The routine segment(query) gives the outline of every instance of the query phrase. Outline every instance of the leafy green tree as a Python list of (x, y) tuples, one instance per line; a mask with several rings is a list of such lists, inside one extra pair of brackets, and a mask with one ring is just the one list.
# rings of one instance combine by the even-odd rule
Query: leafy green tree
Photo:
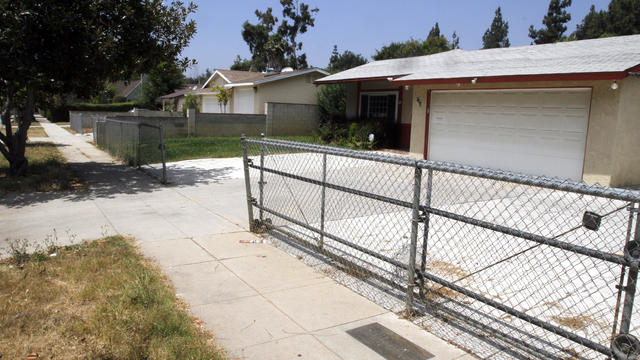
[(232, 95), (232, 90), (230, 89), (225, 88), (221, 86), (217, 86), (216, 88), (213, 88), (219, 92), (216, 95), (219, 105), (223, 113), (226, 113), (226, 109), (227, 105), (231, 99)]
[(500, 7), (498, 7), (491, 25), (485, 32), (482, 38), (483, 44), (483, 49), (496, 48), (500, 48), (509, 47), (510, 43), (508, 37), (509, 24), (503, 20)]
[(184, 76), (180, 67), (173, 63), (166, 62), (162, 62), (149, 72), (142, 85), (142, 93), (139, 101), (142, 106), (148, 108), (157, 108), (155, 99), (163, 95), (170, 94), (182, 85), (184, 81)]
[(356, 54), (346, 49), (341, 55), (338, 51), (337, 46), (335, 44), (329, 61), (328, 68), (327, 68), (330, 73), (334, 73), (342, 71), (368, 63), (367, 60), (360, 54)]
[[(273, 8), (268, 8), (264, 13), (256, 9), (255, 14), (258, 19), (257, 24), (252, 24), (247, 21), (243, 24), (242, 35), (252, 55), (250, 68), (256, 71), (263, 71), (269, 68), (278, 70), (285, 66), (290, 66), (296, 69), (300, 69), (308, 67), (305, 53), (299, 54), (302, 49), (303, 44), (297, 40), (298, 35), (306, 33), (310, 27), (314, 27), (315, 15), (319, 10), (315, 8), (310, 10), (308, 5), (297, 0), (281, 0), (283, 18), (277, 28), (278, 18), (273, 15)], [(239, 62), (238, 66), (243, 65), (246, 69), (246, 64)]]
[(564, 34), (567, 29), (566, 23), (571, 20), (571, 16), (566, 10), (571, 4), (572, 0), (551, 0), (548, 7), (548, 12), (544, 17), (542, 23), (546, 27), (536, 30), (532, 24), (529, 29), (529, 36), (535, 44), (540, 44), (553, 43), (564, 39)]
[(198, 96), (195, 95), (190, 93), (186, 93), (188, 94), (185, 94), (185, 100), (182, 109), (182, 113), (185, 118), (187, 114), (187, 109), (193, 109), (197, 110), (199, 106)]
[(371, 57), (375, 60), (379, 60), (428, 55), (459, 48), (459, 36), (454, 32), (451, 43), (445, 36), (440, 33), (439, 25), (437, 22), (429, 32), (427, 38), (423, 41), (412, 38), (404, 42), (392, 42), (391, 44), (384, 46)]
[(574, 36), (579, 40), (613, 36), (640, 34), (640, 1), (636, 0), (611, 0), (607, 10), (596, 11), (594, 6), (592, 5), (589, 12), (578, 26)]
[(317, 94), (317, 101), (320, 109), (321, 121), (324, 123), (342, 122), (345, 118), (346, 100), (346, 90), (344, 84), (330, 84), (328, 85), (321, 85), (321, 86)]
[(248, 71), (252, 71), (252, 61), (249, 59), (242, 58), (238, 55), (237, 54), (236, 58), (230, 68), (232, 70)]
[[(81, 97), (88, 98), (103, 88), (105, 81), (130, 78), (133, 74), (147, 72), (164, 60), (186, 66), (190, 61), (179, 56), (195, 33), (195, 23), (186, 19), (197, 8), (192, 2), (186, 5), (179, 1), (168, 2), (157, 0), (94, 0), (72, 1), (28, 0), (0, 1), (0, 96), (4, 102), (2, 118), (6, 133), (0, 135), (0, 151), (10, 163), (9, 175), (13, 176), (25, 174), (28, 164), (24, 154), (27, 132), (33, 119), (36, 101), (50, 97), (54, 94), (75, 94)], [(11, 124), (11, 114), (16, 115), (18, 129), (14, 134)]]

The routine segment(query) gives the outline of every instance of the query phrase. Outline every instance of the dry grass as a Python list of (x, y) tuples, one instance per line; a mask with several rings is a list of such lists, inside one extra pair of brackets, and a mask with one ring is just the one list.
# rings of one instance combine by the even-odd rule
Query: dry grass
[[(41, 359), (223, 359), (223, 354), (214, 344), (211, 334), (202, 329), (195, 320), (188, 315), (183, 304), (176, 300), (174, 292), (158, 270), (142, 258), (130, 241), (121, 237), (110, 237), (104, 239), (38, 253), (34, 255), (14, 254), (13, 259), (0, 263), (0, 326), (2, 333), (0, 340), (0, 358), (5, 359), (23, 359), (30, 353), (38, 353)], [(55, 250), (55, 258), (48, 255)]]
[[(34, 125), (31, 125), (29, 129), (27, 134), (28, 138), (39, 137), (48, 137), (48, 136), (44, 130), (39, 124), (35, 123)], [(0, 132), (4, 133), (5, 135), (4, 127), (1, 127)], [(17, 131), (17, 127), (13, 127), (12, 130), (13, 132)]]
[(427, 264), (427, 269), (433, 272), (454, 276), (460, 278), (469, 276), (465, 270), (460, 267), (450, 263), (443, 261), (433, 259)]
[(577, 315), (575, 316), (565, 316), (567, 317), (559, 316), (552, 316), (551, 319), (558, 324), (562, 326), (570, 328), (575, 330), (579, 330), (583, 329), (592, 324), (594, 324), (594, 320), (588, 316), (584, 315)]
[(5, 158), (0, 155), (0, 193), (7, 192), (47, 191), (78, 190), (84, 189), (85, 185), (73, 170), (69, 167), (61, 153), (59, 152), (53, 143), (28, 143), (26, 146), (26, 156), (29, 162), (26, 176), (18, 177), (12, 177), (8, 176), (9, 164)]

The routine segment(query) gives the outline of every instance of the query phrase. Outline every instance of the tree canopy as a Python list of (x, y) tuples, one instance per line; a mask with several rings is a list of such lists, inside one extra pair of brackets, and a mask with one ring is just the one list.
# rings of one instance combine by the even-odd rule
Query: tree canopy
[(185, 78), (180, 67), (173, 63), (167, 62), (161, 62), (146, 75), (145, 80), (142, 85), (142, 93), (140, 99), (140, 103), (147, 108), (156, 108), (155, 100), (159, 97), (171, 93), (182, 85)]
[(452, 37), (452, 41), (447, 40), (445, 36), (440, 33), (439, 24), (436, 22), (429, 32), (427, 37), (424, 41), (412, 38), (404, 42), (394, 42), (379, 49), (372, 57), (375, 60), (379, 60), (399, 58), (427, 55), (433, 54), (458, 48), (459, 43), (459, 39), (455, 32)]
[(246, 59), (242, 59), (238, 56), (232, 68), (246, 70), (263, 71), (268, 69), (279, 70), (286, 66), (296, 69), (308, 68), (306, 53), (301, 53), (303, 44), (298, 40), (298, 36), (307, 32), (309, 28), (315, 25), (315, 16), (318, 12), (318, 8), (310, 9), (308, 5), (297, 0), (279, 0), (282, 7), (282, 19), (276, 28), (279, 20), (273, 13), (273, 9), (268, 7), (266, 11), (255, 10), (255, 14), (258, 20), (257, 24), (251, 24), (246, 20), (242, 27), (242, 37), (247, 44), (252, 55), (249, 63)]
[(504, 21), (502, 17), (501, 8), (497, 7), (494, 18), (489, 28), (485, 32), (482, 38), (483, 44), (483, 49), (496, 48), (500, 48), (509, 47), (510, 43), (508, 38), (508, 34), (509, 26), (508, 22)]
[[(48, 95), (73, 93), (86, 98), (103, 88), (106, 80), (128, 79), (134, 74), (145, 73), (164, 60), (185, 66), (189, 63), (189, 59), (179, 57), (196, 31), (195, 21), (187, 21), (188, 16), (197, 9), (193, 2), (186, 5), (179, 1), (166, 2), (159, 0), (90, 0), (78, 1), (12, 0), (0, 2), (0, 85), (1, 97), (4, 102), (2, 121), (5, 126), (5, 134), (0, 134), (0, 152), (9, 160), (11, 176), (23, 174), (28, 164), (24, 156), (26, 133), (32, 121), (36, 100)], [(17, 131), (12, 133), (10, 117), (15, 112), (19, 118)]]
[(612, 36), (631, 35), (640, 33), (640, 1), (634, 0), (611, 0), (607, 10), (596, 11), (595, 6), (592, 5), (589, 12), (578, 25), (575, 34), (576, 39), (580, 40)]
[(356, 54), (346, 49), (341, 55), (338, 51), (337, 45), (334, 45), (327, 69), (330, 73), (334, 73), (342, 71), (368, 63), (367, 60), (360, 54)]
[(553, 43), (565, 39), (564, 34), (567, 29), (566, 23), (571, 20), (571, 16), (566, 10), (571, 4), (572, 0), (551, 0), (549, 4), (547, 13), (544, 17), (542, 22), (545, 27), (536, 30), (532, 24), (529, 29), (529, 36), (535, 44), (540, 44)]

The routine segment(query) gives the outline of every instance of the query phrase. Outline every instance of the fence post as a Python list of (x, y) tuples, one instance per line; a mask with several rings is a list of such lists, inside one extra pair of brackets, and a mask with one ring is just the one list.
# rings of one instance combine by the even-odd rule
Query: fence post
[(166, 148), (164, 142), (164, 137), (163, 130), (162, 126), (159, 127), (160, 145), (161, 149), (162, 169), (162, 183), (165, 184), (167, 183), (166, 168)]
[(321, 228), (320, 241), (319, 246), (322, 250), (324, 242), (325, 218), (325, 213), (326, 191), (326, 182), (327, 160), (327, 154), (325, 153), (323, 154), (322, 173), (322, 177), (321, 200), (321, 225), (320, 223)]
[[(426, 268), (426, 259), (428, 243), (429, 229), (429, 223), (430, 213), (425, 210), (424, 219), (423, 241), (421, 255), (420, 271), (424, 272)], [(425, 206), (429, 208), (431, 204), (433, 170), (428, 168), (427, 179), (426, 198), (425, 202)], [(424, 277), (420, 275), (420, 287), (419, 292), (421, 296), (424, 296)]]
[(416, 257), (417, 239), (418, 227), (421, 220), (419, 212), (420, 202), (420, 193), (422, 173), (422, 169), (416, 165), (415, 169), (413, 189), (412, 216), (411, 234), (410, 243), (409, 263), (407, 268), (408, 276), (406, 303), (406, 315), (410, 317), (413, 312), (413, 299), (415, 283), (415, 271)]
[[(260, 164), (259, 187), (259, 202), (260, 206), (259, 211), (259, 220), (262, 222), (264, 219), (263, 209), (262, 209), (264, 201), (264, 163), (264, 143), (260, 143)], [(264, 133), (261, 133), (261, 140), (264, 140), (265, 136)]]
[[(627, 276), (627, 281), (625, 289), (625, 295), (622, 313), (620, 333), (624, 334), (628, 334), (630, 329), (632, 312), (636, 289), (638, 273), (638, 265), (637, 261), (629, 265), (629, 272)], [(631, 212), (636, 214), (634, 241), (636, 243), (640, 242), (640, 228), (639, 224), (640, 216), (640, 209), (633, 202), (630, 207)], [(629, 256), (636, 258), (636, 261), (638, 256)], [(625, 258), (627, 258), (626, 254), (625, 252)]]
[(249, 171), (249, 161), (247, 151), (246, 138), (245, 134), (241, 134), (241, 141), (243, 157), (243, 164), (244, 170), (245, 184), (247, 203), (248, 212), (249, 228), (251, 232), (256, 231), (253, 217), (252, 200), (250, 184)]
[(138, 134), (137, 141), (136, 160), (137, 167), (140, 168), (141, 166), (141, 151), (142, 137), (141, 124), (137, 122), (137, 128)]

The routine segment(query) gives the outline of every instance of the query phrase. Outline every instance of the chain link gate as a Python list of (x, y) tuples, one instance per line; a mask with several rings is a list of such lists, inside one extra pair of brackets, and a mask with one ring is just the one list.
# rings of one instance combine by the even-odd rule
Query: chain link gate
[(640, 229), (637, 224), (639, 195), (634, 192), (556, 179), (467, 166), (271, 139), (248, 139), (242, 136), (242, 144), (249, 220), (252, 231), (272, 230), (273, 236), (288, 239), (278, 244), (312, 266), (392, 311), (400, 311), (433, 333), (484, 358), (524, 358), (589, 359), (606, 357), (635, 359), (640, 352), (640, 345), (634, 336), (640, 326), (634, 305), (638, 269)]
[[(124, 121), (106, 118), (108, 119), (96, 121), (94, 138), (98, 146), (106, 150), (113, 156), (121, 160), (126, 164), (130, 166), (135, 166), (141, 169), (144, 165), (158, 164), (162, 164), (161, 173), (158, 177), (163, 184), (167, 184), (165, 147), (162, 127), (135, 121)], [(151, 174), (153, 177), (155, 168), (151, 167)]]

